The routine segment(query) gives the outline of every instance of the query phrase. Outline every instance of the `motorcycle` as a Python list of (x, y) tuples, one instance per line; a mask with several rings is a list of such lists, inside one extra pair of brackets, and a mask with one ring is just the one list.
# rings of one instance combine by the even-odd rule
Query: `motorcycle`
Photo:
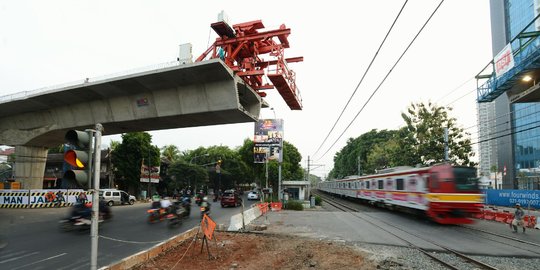
[[(60, 230), (65, 232), (74, 230), (81, 231), (89, 230), (91, 227), (91, 202), (86, 204), (78, 204), (74, 205), (73, 209), (69, 216), (59, 221)], [(98, 222), (102, 222), (111, 219), (112, 215), (107, 205), (102, 206), (100, 202), (99, 217)]]
[(166, 217), (167, 211), (166, 209), (160, 208), (153, 208), (147, 210), (148, 216), (148, 223), (152, 224), (153, 223), (161, 221)]
[(168, 227), (171, 228), (182, 225), (182, 220), (186, 218), (189, 218), (191, 209), (191, 205), (188, 203), (183, 203), (177, 202), (175, 203), (174, 203), (170, 213), (166, 216), (166, 217), (168, 221)]

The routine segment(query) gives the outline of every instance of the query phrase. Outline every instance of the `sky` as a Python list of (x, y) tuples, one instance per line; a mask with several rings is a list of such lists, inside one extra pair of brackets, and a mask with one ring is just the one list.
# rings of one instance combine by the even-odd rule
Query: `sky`
[[(324, 145), (317, 151), (352, 94), (404, 2), (395, 0), (329, 1), (286, 1), (276, 0), (271, 2), (198, 0), (194, 1), (56, 1), (0, 0), (0, 96), (126, 71), (176, 60), (179, 44), (192, 43), (194, 59), (204, 52), (217, 37), (210, 27), (222, 10), (228, 15), (231, 25), (261, 19), (267, 30), (275, 30), (283, 23), (292, 30), (289, 39), (291, 48), (285, 50), (285, 57), (303, 56), (305, 61), (288, 65), (296, 72), (296, 80), (302, 99), (303, 111), (291, 111), (276, 90), (268, 91), (267, 101), (274, 110), (263, 109), (260, 118), (284, 118), (284, 139), (296, 146), (303, 158), (301, 166), (306, 167), (309, 155), (312, 174), (324, 177), (332, 170), (334, 154), (345, 146), (349, 138), (355, 138), (373, 129), (396, 129), (404, 125), (401, 115), (411, 103), (432, 101), (441, 106), (453, 106), (452, 115), (460, 126), (470, 133), (473, 143), (477, 137), (476, 82), (474, 78), (492, 59), (489, 8), (489, 1), (452, 0), (444, 2), (401, 60), (362, 111), (360, 110), (431, 14), (440, 1), (413, 0), (409, 1), (347, 109)], [(157, 146), (176, 145), (181, 151), (216, 145), (234, 147), (241, 146), (246, 138), (253, 138), (254, 123), (224, 125), (152, 131), (152, 143)], [(109, 145), (111, 140), (121, 141), (119, 134), (102, 138), (103, 145)], [(338, 139), (349, 123), (347, 131)]]

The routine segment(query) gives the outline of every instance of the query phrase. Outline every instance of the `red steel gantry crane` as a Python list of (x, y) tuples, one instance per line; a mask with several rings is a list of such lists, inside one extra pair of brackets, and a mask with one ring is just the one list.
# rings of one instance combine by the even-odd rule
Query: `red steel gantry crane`
[[(226, 22), (222, 21), (211, 24), (212, 29), (217, 33), (218, 37), (212, 45), (200, 56), (196, 59), (196, 63), (202, 61), (211, 53), (210, 58), (220, 58), (239, 76), (262, 97), (266, 96), (266, 92), (260, 91), (276, 88), (283, 98), (291, 110), (301, 110), (302, 106), (301, 99), (295, 81), (295, 72), (288, 68), (288, 63), (301, 62), (304, 57), (284, 58), (284, 49), (289, 48), (289, 42), (287, 38), (291, 31), (282, 24), (279, 29), (262, 32), (258, 32), (265, 27), (261, 20), (254, 21), (233, 25), (232, 28)], [(266, 75), (273, 84), (263, 83), (263, 76)], [(260, 56), (268, 54), (272, 60), (265, 60)], [(277, 36), (277, 40), (273, 39)]]

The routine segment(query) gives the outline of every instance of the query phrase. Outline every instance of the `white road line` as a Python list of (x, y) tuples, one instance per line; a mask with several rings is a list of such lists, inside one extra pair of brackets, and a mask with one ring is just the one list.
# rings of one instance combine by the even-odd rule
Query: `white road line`
[(29, 253), (22, 256), (16, 257), (9, 259), (1, 261), (0, 260), (0, 264), (1, 264), (12, 261), (20, 259), (26, 257), (34, 255), (40, 253), (38, 252), (31, 252), (33, 253)]
[(16, 252), (0, 256), (0, 259), (4, 259), (5, 258), (14, 256), (25, 253), (27, 251), (19, 251), (17, 252)]
[(14, 270), (26, 267), (32, 265), (49, 260), (66, 255), (68, 253), (63, 253), (61, 254), (60, 254), (47, 258), (41, 260), (28, 264), (24, 265), (14, 268), (10, 269), (13, 270)]

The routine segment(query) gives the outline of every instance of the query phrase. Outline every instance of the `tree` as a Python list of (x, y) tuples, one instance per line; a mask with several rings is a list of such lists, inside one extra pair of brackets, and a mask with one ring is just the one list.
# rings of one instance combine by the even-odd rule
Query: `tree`
[(477, 165), (469, 159), (474, 156), (471, 145), (470, 134), (465, 132), (463, 128), (458, 128), (455, 118), (449, 116), (447, 113), (453, 109), (450, 107), (440, 107), (430, 102), (428, 104), (420, 103), (410, 105), (407, 110), (407, 113), (402, 113), (402, 117), (406, 124), (406, 130), (413, 146), (415, 151), (414, 154), (424, 165), (431, 165), (445, 161), (445, 154), (444, 129), (448, 128), (448, 138), (449, 158), (452, 164), (470, 166)]
[(168, 171), (168, 175), (171, 180), (167, 184), (167, 189), (172, 190), (192, 187), (193, 189), (195, 186), (200, 187), (207, 185), (209, 177), (208, 172), (205, 168), (194, 164), (189, 164), (182, 160), (179, 160), (172, 163), (169, 167)]
[(396, 131), (394, 130), (384, 130), (378, 131), (375, 129), (363, 134), (356, 138), (350, 138), (347, 143), (346, 146), (336, 153), (334, 157), (334, 168), (330, 171), (329, 176), (331, 178), (342, 178), (349, 175), (358, 175), (358, 162), (360, 162), (360, 166), (363, 173), (373, 173), (375, 169), (375, 165), (368, 162), (368, 156), (374, 147), (376, 145), (380, 143), (385, 142), (393, 138)]
[(165, 158), (171, 162), (173, 162), (177, 161), (180, 157), (180, 152), (177, 146), (175, 145), (167, 145), (161, 148), (161, 156)]
[(115, 166), (115, 177), (121, 189), (131, 190), (135, 190), (137, 194), (142, 190), (140, 182), (141, 166), (144, 160), (145, 165), (158, 166), (160, 163), (160, 156), (159, 147), (151, 145), (151, 134), (144, 132), (135, 132), (131, 133), (126, 133), (122, 135), (122, 142), (112, 152), (112, 161)]

